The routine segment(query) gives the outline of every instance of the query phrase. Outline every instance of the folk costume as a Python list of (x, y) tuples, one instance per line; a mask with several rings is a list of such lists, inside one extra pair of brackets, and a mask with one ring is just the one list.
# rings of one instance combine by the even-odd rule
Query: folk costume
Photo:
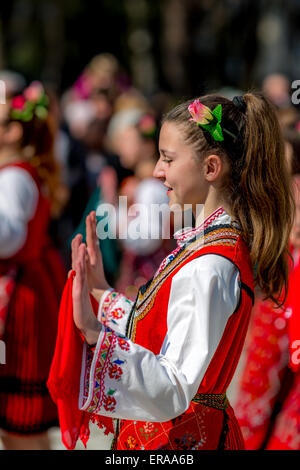
[(252, 267), (248, 249), (243, 241), (238, 224), (220, 207), (197, 228), (186, 230), (176, 235), (178, 246), (162, 263), (154, 277), (145, 285), (140, 288), (135, 303), (111, 288), (102, 296), (97, 317), (103, 324), (95, 349), (85, 343), (83, 352), (79, 404), (81, 410), (94, 416), (115, 418), (115, 438), (112, 448), (123, 450), (181, 449), (188, 450), (217, 449), (244, 449), (244, 443), (236, 418), (225, 394), (235, 371), (244, 342), (254, 298), (254, 285)]
[(299, 252), (291, 246), (290, 250), (293, 254), (294, 266), (289, 279), (289, 292), (285, 303), (282, 309), (275, 309), (271, 301), (265, 301), (258, 298), (252, 313), (251, 324), (247, 335), (244, 361), (245, 365), (241, 375), (235, 410), (245, 441), (246, 449), (253, 450), (263, 449), (270, 450), (300, 450), (300, 438), (299, 434), (300, 420), (300, 365), (299, 353), (293, 346), (299, 347), (299, 322), (300, 316), (298, 295), (300, 275)]
[(19, 161), (0, 168), (0, 286), (1, 339), (6, 346), (6, 363), (0, 365), (0, 429), (20, 435), (39, 433), (58, 423), (57, 410), (47, 390), (46, 383), (54, 350), (57, 328), (57, 315), (60, 297), (65, 280), (65, 271), (59, 255), (47, 234), (50, 215), (50, 205), (43, 193), (37, 171), (27, 162)]

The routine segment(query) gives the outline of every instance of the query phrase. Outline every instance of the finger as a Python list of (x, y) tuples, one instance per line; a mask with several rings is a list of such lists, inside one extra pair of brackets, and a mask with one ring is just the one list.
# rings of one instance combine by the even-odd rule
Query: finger
[(79, 234), (75, 237), (74, 242), (74, 257), (76, 262), (77, 256), (78, 258), (78, 253), (79, 247), (82, 242), (82, 236), (83, 235)]
[(82, 240), (82, 236), (81, 234), (77, 234), (72, 241), (71, 245), (72, 251), (71, 256), (72, 254), (72, 268), (75, 269), (76, 257), (77, 259), (78, 253), (78, 249), (80, 244)]
[(90, 238), (91, 242), (94, 243), (94, 241), (96, 234), (96, 215), (95, 211), (93, 211), (89, 214), (89, 218)]
[(86, 257), (88, 256), (87, 253), (87, 249), (85, 244), (81, 244), (79, 248), (79, 253), (78, 255), (80, 267), (80, 271), (82, 279), (82, 285), (85, 286), (86, 286), (87, 281), (86, 272)]
[(84, 284), (85, 270), (85, 257), (86, 249), (85, 244), (81, 244), (78, 248), (78, 253), (75, 261), (75, 265), (76, 275), (77, 281), (81, 288), (82, 288), (83, 284)]
[(93, 231), (92, 229), (93, 242), (95, 246), (95, 248), (99, 249), (99, 240), (97, 234), (97, 225), (96, 214), (94, 211), (92, 214), (92, 223)]
[(92, 213), (86, 218), (86, 226), (87, 240), (88, 256), (89, 254), (91, 264), (94, 265), (96, 261), (96, 249), (94, 239), (94, 226), (93, 222)]
[(90, 214), (86, 217), (86, 237), (87, 245), (89, 246), (91, 244), (92, 238), (92, 224)]

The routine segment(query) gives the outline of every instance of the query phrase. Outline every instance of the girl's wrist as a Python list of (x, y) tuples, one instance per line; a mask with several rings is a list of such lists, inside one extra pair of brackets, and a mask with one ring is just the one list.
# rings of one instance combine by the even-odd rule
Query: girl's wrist
[(102, 327), (100, 322), (95, 318), (95, 320), (89, 325), (85, 328), (81, 330), (81, 332), (85, 339), (88, 345), (94, 345), (97, 343)]
[(94, 287), (91, 291), (91, 294), (99, 304), (103, 295), (110, 287), (108, 284), (106, 288), (99, 289), (95, 288)]

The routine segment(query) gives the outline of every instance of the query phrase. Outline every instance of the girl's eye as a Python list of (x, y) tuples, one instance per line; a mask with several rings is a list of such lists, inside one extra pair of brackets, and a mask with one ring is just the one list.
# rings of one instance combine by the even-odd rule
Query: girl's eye
[(173, 160), (171, 160), (164, 158), (162, 161), (166, 163), (169, 163)]

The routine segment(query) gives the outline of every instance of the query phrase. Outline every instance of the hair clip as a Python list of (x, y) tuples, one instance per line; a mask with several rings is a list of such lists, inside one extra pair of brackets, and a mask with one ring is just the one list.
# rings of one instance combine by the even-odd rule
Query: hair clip
[(11, 105), (11, 112), (10, 114), (12, 119), (19, 120), (24, 122), (28, 122), (32, 120), (35, 115), (40, 119), (45, 120), (48, 114), (48, 110), (49, 100), (44, 90), (43, 86), (40, 82), (36, 81), (31, 83), (31, 85), (24, 90), (23, 94), (18, 95), (12, 98)]
[(247, 108), (247, 105), (245, 101), (244, 100), (243, 96), (235, 96), (232, 100), (233, 104), (243, 113), (245, 113)]
[(217, 141), (223, 141), (224, 139), (223, 132), (229, 135), (235, 140), (236, 136), (226, 129), (220, 125), (222, 117), (222, 105), (218, 104), (213, 111), (208, 107), (202, 104), (200, 100), (196, 100), (189, 105), (188, 109), (192, 117), (189, 119), (195, 122), (199, 126), (203, 129), (209, 132), (213, 139)]
[(157, 129), (154, 117), (152, 115), (148, 114), (144, 114), (138, 123), (138, 128), (143, 137), (153, 138), (156, 135)]

